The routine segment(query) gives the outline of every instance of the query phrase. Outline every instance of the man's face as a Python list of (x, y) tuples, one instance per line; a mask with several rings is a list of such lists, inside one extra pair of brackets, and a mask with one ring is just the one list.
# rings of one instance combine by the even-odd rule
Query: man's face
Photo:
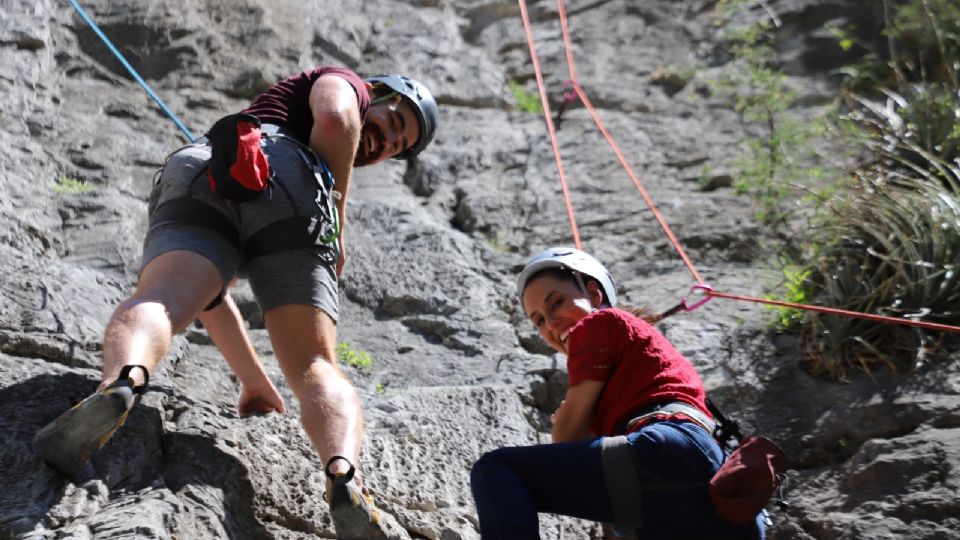
[(355, 167), (373, 164), (392, 157), (408, 149), (418, 140), (420, 129), (416, 115), (410, 104), (398, 94), (392, 98), (370, 107), (361, 130), (359, 145), (354, 163)]

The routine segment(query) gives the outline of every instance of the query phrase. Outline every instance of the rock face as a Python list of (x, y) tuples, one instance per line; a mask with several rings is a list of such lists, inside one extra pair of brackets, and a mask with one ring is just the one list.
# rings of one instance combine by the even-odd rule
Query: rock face
[[(517, 5), (511, 1), (433, 0), (374, 2), (319, 0), (88, 0), (84, 6), (168, 105), (197, 135), (224, 113), (237, 110), (274, 80), (316, 64), (339, 63), (365, 74), (408, 72), (432, 87), (441, 105), (441, 127), (434, 144), (413, 164), (393, 162), (357, 171), (348, 206), (348, 265), (342, 279), (339, 341), (374, 358), (370, 369), (345, 368), (362, 395), (368, 428), (362, 467), (376, 498), (415, 539), (477, 539), (479, 535), (468, 483), (469, 466), (487, 449), (549, 441), (547, 416), (556, 406), (566, 380), (562, 359), (550, 356), (516, 306), (513, 278), (527, 256), (548, 245), (573, 242), (542, 117), (516, 109), (508, 80), (533, 91), (533, 72)], [(201, 329), (180, 335), (140, 406), (80, 478), (68, 482), (38, 462), (32, 447), (33, 433), (97, 386), (100, 336), (113, 308), (135, 285), (150, 179), (183, 137), (66, 2), (6, 0), (0, 22), (0, 350), (0, 538), (333, 538), (320, 464), (299, 427), (297, 407), (277, 368), (251, 294), (242, 285), (237, 294), (259, 351), (287, 399), (289, 414), (240, 419), (235, 412), (238, 384)], [(746, 422), (781, 442), (790, 460), (789, 515), (775, 514), (771, 538), (955, 538), (960, 536), (960, 374), (956, 357), (908, 376), (883, 374), (842, 385), (812, 379), (798, 368), (794, 343), (767, 333), (765, 312), (755, 307), (718, 300), (693, 313), (671, 318), (660, 327), (698, 367), (715, 399)], [(703, 76), (677, 77), (677, 73), (727, 62), (713, 25), (713, 1), (614, 0), (567, 5), (579, 80), (705, 279), (721, 290), (758, 294), (778, 279), (758, 258), (767, 232), (753, 221), (748, 201), (729, 190), (730, 176), (716, 175), (707, 188), (691, 182), (704, 166), (723, 171), (744, 135), (736, 115), (706, 91)], [(585, 248), (610, 265), (627, 302), (665, 311), (694, 284), (583, 108), (573, 104), (562, 118), (559, 141)], [(780, 46), (807, 93), (804, 103), (818, 106), (821, 67), (841, 61), (814, 30), (827, 21), (876, 23), (875, 14), (856, 0), (769, 1), (785, 22)], [(554, 108), (567, 78), (556, 4), (542, 0), (529, 5)], [(544, 515), (543, 538), (600, 538), (598, 525)]]

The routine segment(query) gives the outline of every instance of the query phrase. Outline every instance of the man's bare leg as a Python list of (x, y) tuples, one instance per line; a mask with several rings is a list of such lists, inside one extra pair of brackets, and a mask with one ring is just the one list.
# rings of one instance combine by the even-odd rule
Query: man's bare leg
[[(344, 540), (394, 540), (409, 537), (393, 516), (381, 512), (373, 503), (372, 497), (364, 492), (361, 474), (357, 470), (351, 480), (347, 475), (351, 465), (358, 467), (363, 434), (363, 421), (359, 399), (354, 388), (338, 367), (335, 358), (336, 324), (326, 313), (315, 307), (304, 305), (285, 305), (270, 310), (265, 315), (266, 326), (282, 370), (301, 406), (301, 423), (323, 462), (328, 464), (326, 494), (337, 535)], [(343, 456), (351, 462), (340, 459), (330, 462), (332, 456)]]
[[(91, 455), (105, 444), (122, 424), (135, 401), (135, 390), (128, 384), (109, 386), (118, 377), (124, 365), (140, 365), (152, 372), (168, 350), (173, 333), (182, 330), (219, 291), (221, 278), (215, 266), (205, 258), (191, 252), (175, 251), (164, 254), (150, 262), (143, 271), (136, 292), (116, 309), (105, 331), (103, 377), (99, 391), (88, 397), (41, 429), (33, 440), (38, 453), (50, 465), (69, 475), (79, 472)], [(134, 387), (145, 383), (143, 370), (133, 370), (130, 374), (134, 379)]]
[[(302, 425), (324, 464), (333, 456), (340, 455), (350, 459), (352, 464), (358, 465), (363, 435), (363, 421), (359, 399), (354, 388), (337, 365), (335, 353), (336, 325), (330, 316), (316, 307), (304, 305), (284, 305), (270, 310), (265, 315), (265, 324), (281, 368), (300, 404)], [(347, 473), (349, 464), (340, 459), (330, 464), (330, 474)]]
[[(150, 261), (141, 273), (135, 293), (116, 308), (106, 329), (103, 346), (103, 371), (101, 389), (114, 382), (124, 365), (141, 364), (152, 373), (169, 349), (172, 337), (190, 324), (221, 290), (221, 277), (215, 265), (203, 256), (189, 251), (170, 251)], [(143, 384), (143, 375), (139, 369), (130, 372), (136, 385)]]

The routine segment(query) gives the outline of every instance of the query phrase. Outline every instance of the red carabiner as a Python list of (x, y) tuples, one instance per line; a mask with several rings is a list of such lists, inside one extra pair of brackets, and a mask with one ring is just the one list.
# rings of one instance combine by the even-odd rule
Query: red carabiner
[(564, 104), (572, 103), (578, 99), (577, 93), (575, 89), (576, 81), (570, 79), (563, 82), (561, 86), (563, 91), (562, 93), (563, 99)]
[(686, 297), (681, 300), (681, 305), (686, 312), (693, 311), (711, 300), (712, 300), (712, 294), (714, 290), (710, 285), (703, 283), (698, 283), (691, 287), (691, 293), (698, 292), (696, 293), (704, 295), (704, 297), (692, 305), (688, 306)]

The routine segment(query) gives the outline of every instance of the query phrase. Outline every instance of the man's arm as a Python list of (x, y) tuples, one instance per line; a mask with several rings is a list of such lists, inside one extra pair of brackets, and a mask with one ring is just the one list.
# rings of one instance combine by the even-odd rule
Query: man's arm
[(604, 383), (600, 381), (584, 380), (569, 388), (564, 399), (552, 417), (553, 424), (552, 433), (552, 443), (569, 442), (587, 439), (591, 436), (590, 429), (591, 418), (597, 401), (604, 387)]
[(227, 293), (220, 304), (211, 310), (202, 312), (199, 318), (211, 339), (221, 352), (228, 364), (243, 386), (242, 392), (238, 405), (238, 412), (242, 416), (252, 413), (285, 412), (285, 404), (277, 389), (265, 372), (243, 325), (241, 314), (231, 296)]
[[(334, 176), (335, 188), (342, 196), (336, 201), (342, 232), (346, 221), (346, 203), (353, 165), (360, 138), (361, 121), (357, 96), (352, 86), (345, 79), (333, 74), (320, 76), (312, 87), (309, 98), (310, 106), (313, 118), (313, 125), (310, 137), (310, 146), (318, 156), (326, 162)], [(341, 253), (343, 253), (343, 244), (341, 240)]]

